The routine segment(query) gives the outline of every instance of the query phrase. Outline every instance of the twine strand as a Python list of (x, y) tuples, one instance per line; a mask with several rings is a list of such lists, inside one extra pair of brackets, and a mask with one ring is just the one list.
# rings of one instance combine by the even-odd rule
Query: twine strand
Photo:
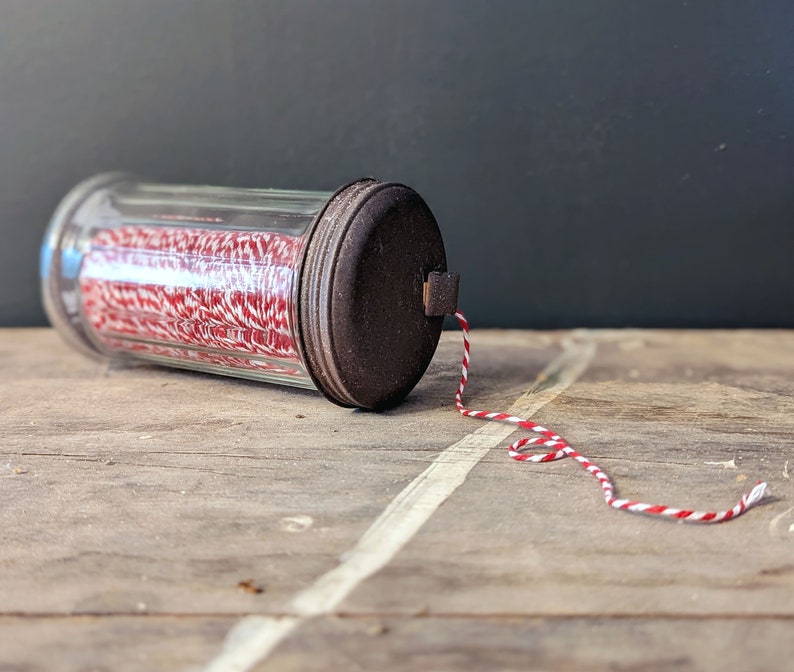
[[(519, 462), (547, 462), (567, 457), (574, 459), (586, 471), (595, 477), (601, 486), (606, 503), (613, 508), (634, 513), (667, 517), (687, 522), (712, 523), (723, 522), (737, 517), (756, 504), (768, 493), (768, 484), (760, 481), (749, 492), (745, 493), (733, 508), (721, 511), (698, 511), (617, 498), (615, 488), (609, 476), (591, 460), (572, 448), (565, 439), (537, 423), (505, 413), (480, 411), (468, 409), (463, 405), (462, 396), (467, 384), (470, 364), (470, 348), (469, 323), (459, 310), (455, 315), (462, 329), (464, 345), (461, 380), (455, 396), (456, 407), (463, 416), (512, 423), (540, 435), (535, 437), (524, 437), (511, 444), (507, 451), (510, 457)], [(552, 450), (548, 452), (530, 454), (524, 451), (526, 446), (536, 446)]]

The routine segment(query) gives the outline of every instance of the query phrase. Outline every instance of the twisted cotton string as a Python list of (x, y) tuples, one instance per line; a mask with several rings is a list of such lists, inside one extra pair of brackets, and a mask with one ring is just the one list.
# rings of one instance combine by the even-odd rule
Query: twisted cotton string
[(83, 311), (97, 338), (110, 348), (174, 360), (211, 364), (232, 369), (252, 370), (299, 377), (298, 356), (289, 322), (295, 269), (302, 242), (300, 238), (275, 232), (130, 225), (97, 232), (81, 266), (80, 283)]
[[(657, 515), (692, 522), (713, 523), (726, 521), (738, 516), (759, 502), (767, 492), (767, 484), (759, 482), (752, 490), (742, 496), (739, 502), (731, 509), (713, 512), (705, 512), (675, 508), (664, 505), (657, 505), (617, 498), (615, 494), (615, 487), (607, 474), (589, 459), (571, 447), (565, 439), (536, 423), (504, 413), (490, 412), (466, 409), (461, 400), (467, 383), (470, 360), (469, 326), (465, 317), (460, 311), (455, 314), (463, 331), (464, 351), (461, 380), (455, 397), (456, 405), (460, 413), (465, 416), (512, 423), (536, 433), (540, 436), (519, 439), (509, 447), (508, 452), (513, 459), (524, 462), (547, 462), (570, 456), (599, 481), (607, 504), (613, 508), (638, 513)], [(545, 453), (529, 454), (521, 450), (528, 445), (534, 445), (553, 450)]]

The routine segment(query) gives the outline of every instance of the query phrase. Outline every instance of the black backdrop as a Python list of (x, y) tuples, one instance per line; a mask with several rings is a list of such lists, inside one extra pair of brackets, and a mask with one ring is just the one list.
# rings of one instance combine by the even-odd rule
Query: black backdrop
[(794, 2), (573, 0), (474, 2), (460, 0), (390, 1), (2, 0), (0, 18), (0, 325), (44, 324), (38, 295), (37, 256), (42, 232), (57, 201), (76, 182), (99, 171), (122, 168), (162, 181), (244, 186), (331, 189), (363, 174), (408, 183), (425, 196), (442, 225), (451, 267), (463, 273), (462, 304), (477, 326), (794, 326)]

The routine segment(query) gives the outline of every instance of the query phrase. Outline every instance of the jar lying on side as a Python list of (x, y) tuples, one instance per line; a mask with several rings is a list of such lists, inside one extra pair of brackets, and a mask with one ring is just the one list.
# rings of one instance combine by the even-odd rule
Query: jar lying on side
[(41, 265), (43, 299), (50, 321), (71, 344), (92, 355), (143, 360), (161, 364), (319, 390), (332, 401), (344, 406), (380, 409), (399, 403), (419, 381), (435, 352), (445, 315), (455, 312), (458, 275), (447, 273), (444, 247), (436, 221), (420, 195), (404, 185), (363, 179), (340, 189), (337, 193), (159, 185), (123, 173), (99, 175), (76, 186), (57, 208), (42, 246)]

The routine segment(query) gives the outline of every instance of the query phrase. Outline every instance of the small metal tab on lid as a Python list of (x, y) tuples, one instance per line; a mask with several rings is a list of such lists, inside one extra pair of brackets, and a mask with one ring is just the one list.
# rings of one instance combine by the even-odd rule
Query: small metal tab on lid
[(423, 300), (426, 316), (439, 316), (454, 315), (457, 310), (457, 301), (459, 285), (459, 274), (455, 273), (434, 272), (429, 273), (427, 280), (424, 284)]
[(167, 365), (314, 389), (342, 406), (382, 409), (399, 403), (419, 381), (436, 350), (445, 314), (453, 312), (457, 285), (446, 272), (446, 258), (438, 225), (423, 199), (407, 186), (364, 178), (333, 193), (156, 185), (122, 173), (100, 175), (75, 187), (56, 210), (42, 248), (41, 266), (44, 303), (51, 321), (68, 340), (82, 350), (107, 357), (140, 359)]

